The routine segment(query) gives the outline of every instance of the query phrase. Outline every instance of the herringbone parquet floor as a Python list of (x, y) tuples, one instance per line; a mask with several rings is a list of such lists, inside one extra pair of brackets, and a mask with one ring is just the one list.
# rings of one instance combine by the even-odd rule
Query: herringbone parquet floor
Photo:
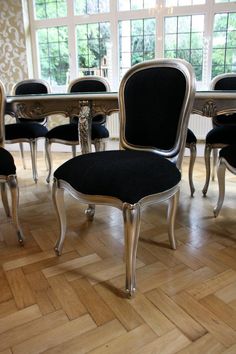
[[(58, 231), (58, 226), (51, 200), (51, 187), (45, 183), (46, 171), (43, 157), (39, 154), (39, 181), (36, 186), (33, 182), (31, 169), (23, 170), (18, 153), (14, 153), (20, 188), (20, 218), (26, 239), (24, 248), (18, 246), (14, 229), (1, 208), (0, 212), (0, 352), (5, 354), (16, 353), (28, 354), (32, 353), (98, 353), (105, 354), (121, 353), (134, 354), (211, 353), (236, 354), (236, 222), (235, 218), (236, 184), (235, 176), (227, 174), (226, 198), (220, 215), (215, 219), (212, 212), (217, 196), (217, 182), (211, 182), (207, 198), (202, 198), (201, 191), (204, 180), (204, 166), (202, 157), (197, 159), (194, 173), (195, 197), (190, 199), (187, 177), (188, 158), (185, 158), (183, 173), (184, 177), (176, 226), (176, 233), (179, 248), (175, 251), (169, 249), (165, 219), (166, 205), (152, 206), (143, 213), (141, 234), (138, 251), (137, 274), (137, 294), (132, 300), (124, 298), (123, 228), (120, 210), (98, 206), (93, 223), (87, 222), (84, 216), (84, 207), (67, 195), (66, 200), (68, 219), (68, 231), (62, 257), (56, 257), (53, 250)], [(56, 153), (54, 157), (55, 166), (60, 164), (70, 155)]]

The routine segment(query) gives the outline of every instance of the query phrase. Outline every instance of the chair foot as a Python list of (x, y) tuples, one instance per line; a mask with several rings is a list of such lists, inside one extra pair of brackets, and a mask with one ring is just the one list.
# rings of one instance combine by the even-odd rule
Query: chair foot
[(128, 298), (130, 299), (134, 297), (136, 290), (137, 289), (134, 288), (130, 289), (126, 289), (126, 293)]
[(20, 246), (24, 246), (24, 237), (21, 231), (18, 230), (17, 232), (18, 242)]
[(61, 248), (60, 250), (58, 246), (55, 246), (54, 249), (56, 256), (61, 256), (62, 252)]
[(95, 213), (95, 205), (90, 204), (89, 206), (88, 204), (88, 207), (85, 211), (86, 216), (88, 221), (92, 221), (94, 217)]

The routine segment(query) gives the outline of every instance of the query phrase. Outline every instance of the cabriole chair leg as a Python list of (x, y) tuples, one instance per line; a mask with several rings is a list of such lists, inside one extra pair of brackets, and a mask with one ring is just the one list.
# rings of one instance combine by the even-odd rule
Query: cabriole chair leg
[(19, 190), (16, 176), (12, 175), (11, 174), (8, 178), (7, 182), (11, 193), (12, 209), (12, 216), (13, 222), (15, 226), (17, 231), (18, 241), (20, 245), (23, 245), (24, 243), (24, 238), (23, 233), (20, 226), (18, 216), (19, 196)]
[(217, 173), (218, 180), (219, 192), (217, 204), (213, 211), (215, 217), (217, 217), (222, 207), (225, 195), (225, 175), (226, 167), (224, 163), (223, 164), (221, 160), (219, 162)]
[(1, 194), (3, 206), (7, 217), (10, 217), (11, 216), (8, 200), (7, 196), (6, 183), (4, 182), (5, 183), (1, 183)]
[(45, 149), (46, 157), (48, 168), (48, 175), (46, 179), (46, 182), (49, 183), (50, 181), (52, 170), (52, 162), (51, 149), (51, 145), (49, 141), (47, 140), (49, 139), (45, 139)]
[(168, 228), (168, 232), (169, 240), (171, 248), (175, 250), (177, 248), (176, 243), (175, 237), (175, 233), (174, 229), (176, 216), (177, 208), (179, 197), (179, 191), (176, 193), (175, 193), (169, 201), (168, 210), (167, 220)]
[(31, 140), (30, 145), (31, 156), (32, 162), (32, 163), (33, 178), (35, 182), (36, 184), (38, 180), (37, 167), (36, 161), (37, 157), (37, 141), (35, 140)]
[(125, 250), (126, 272), (126, 290), (130, 298), (135, 293), (136, 284), (136, 260), (137, 248), (140, 230), (140, 208), (139, 204), (132, 205), (128, 203), (124, 203), (123, 206), (124, 231), (125, 243)]
[(56, 255), (60, 256), (62, 252), (66, 231), (66, 215), (64, 201), (64, 189), (58, 187), (57, 182), (58, 181), (54, 181), (53, 183), (52, 190), (52, 196), (53, 202), (56, 212), (60, 227), (60, 232), (59, 237), (54, 248)]
[(196, 158), (196, 144), (194, 143), (195, 144), (190, 144), (190, 154), (189, 171), (188, 170), (189, 178), (189, 185), (190, 187), (191, 197), (193, 197), (195, 190), (193, 182), (193, 171), (194, 165)]
[(24, 147), (22, 142), (19, 143), (20, 149), (21, 157), (23, 165), (23, 168), (26, 169), (26, 165), (24, 155)]
[(205, 197), (209, 186), (210, 176), (210, 159), (211, 151), (212, 149), (210, 144), (207, 144), (205, 147), (204, 155), (205, 161), (206, 173), (206, 177), (205, 184), (202, 191), (204, 197)]
[(213, 159), (212, 170), (212, 174), (211, 178), (213, 182), (215, 179), (216, 171), (218, 156), (218, 150), (219, 149), (215, 148), (213, 150)]

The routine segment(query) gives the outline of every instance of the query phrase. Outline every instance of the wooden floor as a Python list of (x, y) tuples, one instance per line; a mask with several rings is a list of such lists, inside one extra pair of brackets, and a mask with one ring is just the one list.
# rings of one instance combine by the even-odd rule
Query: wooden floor
[[(120, 210), (106, 207), (98, 207), (93, 223), (87, 222), (83, 212), (85, 207), (66, 195), (66, 201), (68, 216), (68, 230), (63, 255), (56, 258), (53, 248), (58, 232), (58, 226), (51, 200), (51, 186), (45, 183), (46, 171), (43, 156), (39, 154), (39, 181), (37, 185), (33, 183), (29, 160), (27, 170), (23, 170), (18, 154), (14, 153), (20, 188), (20, 218), (26, 239), (24, 248), (18, 246), (14, 229), (10, 221), (6, 217), (1, 205), (0, 216), (0, 260), (1, 264), (0, 283), (0, 352), (5, 354), (16, 353), (28, 354), (33, 353), (93, 353), (160, 354), (182, 353), (201, 354), (236, 353), (236, 220), (235, 216), (236, 196), (236, 177), (228, 173), (227, 178), (226, 198), (220, 215), (215, 219), (212, 212), (217, 196), (217, 182), (211, 182), (207, 198), (202, 198), (201, 191), (204, 180), (204, 166), (202, 158), (198, 158), (194, 173), (194, 179), (196, 190), (194, 198), (190, 198), (187, 176), (188, 158), (185, 158), (183, 173), (184, 177), (176, 226), (176, 236), (178, 240), (178, 249), (174, 251), (169, 249), (165, 219), (166, 205), (148, 207), (143, 214), (141, 234), (138, 251), (137, 274), (137, 294), (132, 300), (124, 298), (123, 230)], [(59, 165), (71, 155), (58, 153), (54, 155), (54, 165)]]

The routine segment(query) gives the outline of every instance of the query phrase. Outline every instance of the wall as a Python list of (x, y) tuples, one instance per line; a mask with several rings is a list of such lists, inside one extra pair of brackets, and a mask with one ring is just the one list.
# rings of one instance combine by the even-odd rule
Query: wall
[(24, 32), (23, 16), (22, 5), (21, 0), (0, 0), (0, 72), (0, 78), (4, 85), (7, 93), (10, 93), (13, 85), (17, 82), (24, 79), (28, 78), (28, 69), (26, 55), (25, 33)]

